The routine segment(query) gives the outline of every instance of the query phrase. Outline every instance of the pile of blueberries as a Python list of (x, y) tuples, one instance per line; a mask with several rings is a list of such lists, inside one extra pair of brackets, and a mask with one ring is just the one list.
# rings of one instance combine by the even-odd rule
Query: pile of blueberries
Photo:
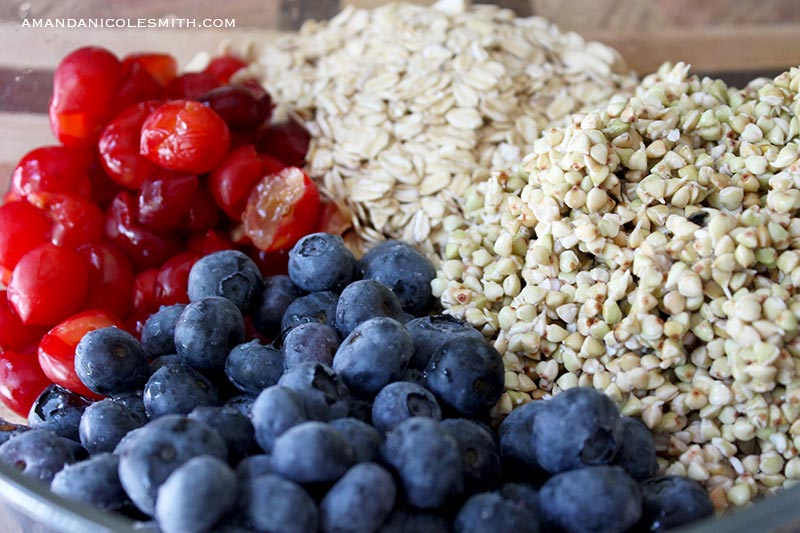
[(436, 273), (430, 262), (411, 246), (394, 240), (378, 245), (357, 262), (340, 237), (318, 232), (301, 239), (290, 253), (288, 275), (262, 278), (255, 264), (242, 253), (228, 249), (198, 260), (189, 275), (189, 304), (163, 307), (148, 319), (139, 340), (119, 328), (102, 328), (86, 334), (76, 348), (75, 371), (86, 386), (106, 399), (93, 402), (55, 385), (45, 390), (31, 409), (28, 426), (0, 425), (0, 461), (46, 483), (60, 496), (134, 517), (142, 529), (167, 533), (264, 531), (269, 532), (562, 532), (661, 531), (711, 515), (714, 509), (705, 491), (694, 480), (658, 475), (652, 435), (639, 420), (622, 416), (610, 398), (592, 389), (571, 389), (548, 401), (530, 402), (511, 413), (495, 431), (489, 424), (489, 411), (505, 388), (501, 354), (473, 327), (445, 315), (427, 316), (435, 307), (429, 284)]

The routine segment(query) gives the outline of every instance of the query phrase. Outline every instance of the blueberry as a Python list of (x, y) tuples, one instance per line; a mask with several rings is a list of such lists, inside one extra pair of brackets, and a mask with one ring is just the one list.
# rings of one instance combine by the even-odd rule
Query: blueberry
[(378, 317), (388, 317), (399, 321), (403, 316), (402, 306), (396, 295), (386, 286), (376, 281), (368, 280), (361, 280), (348, 285), (342, 292), (336, 308), (336, 326), (343, 336), (347, 336), (359, 325), (370, 319)]
[(414, 354), (409, 363), (410, 368), (424, 370), (433, 354), (444, 345), (447, 341), (456, 336), (468, 336), (483, 340), (483, 335), (471, 325), (448, 315), (436, 315), (412, 319), (404, 325), (410, 333), (414, 343)]
[(51, 491), (60, 496), (96, 507), (105, 510), (114, 511), (120, 509), (126, 504), (128, 499), (119, 479), (118, 469), (119, 461), (118, 457), (109, 453), (100, 453), (86, 460), (66, 466), (56, 474), (50, 485)]
[(268, 531), (272, 533), (290, 533), (313, 532), (317, 531), (319, 526), (319, 512), (315, 502), (301, 486), (293, 482), (274, 475), (264, 475), (252, 479), (243, 483), (241, 509), (247, 524), (259, 531)]
[(465, 417), (474, 417), (484, 415), (496, 404), (504, 390), (505, 371), (501, 355), (488, 341), (470, 336), (456, 336), (439, 348), (432, 356), (425, 370), (427, 386), (446, 407)]
[(371, 419), (372, 403), (370, 399), (351, 397), (349, 402), (350, 406), (348, 417), (357, 419), (368, 424), (372, 423)]
[(242, 395), (237, 395), (230, 398), (224, 403), (224, 406), (233, 408), (237, 410), (242, 414), (250, 418), (253, 403), (255, 402), (256, 396), (248, 394), (240, 394)]
[(369, 279), (377, 281), (389, 287), (398, 297), (403, 307), (407, 312), (417, 315), (426, 314), (434, 304), (434, 299), (432, 295), (431, 282), (436, 276), (436, 271), (432, 263), (421, 253), (408, 244), (400, 241), (390, 241), (380, 244), (365, 254), (358, 263), (363, 279)]
[(414, 507), (422, 509), (434, 509), (440, 507), (462, 492), (464, 480), (461, 456), (458, 445), (438, 420), (416, 416), (400, 423), (388, 433), (381, 449), (381, 455), (384, 461), (395, 469), (403, 486), (407, 502)]
[(281, 386), (295, 391), (303, 403), (306, 415), (309, 419), (326, 421), (347, 416), (349, 409), (349, 392), (335, 372), (329, 367), (321, 363), (311, 362), (305, 362), (297, 365), (287, 370), (277, 383)]
[(475, 421), (466, 419), (447, 419), (442, 421), (442, 425), (457, 442), (461, 454), (464, 473), (465, 487), (468, 494), (487, 490), (494, 488), (499, 480), (501, 468), (501, 462), (498, 445), (493, 432), (487, 427)]
[(580, 468), (557, 474), (550, 478), (542, 487), (539, 493), (539, 508), (545, 523), (557, 526), (567, 531), (582, 531), (596, 533), (621, 533), (628, 530), (637, 523), (642, 513), (642, 496), (636, 481), (632, 478), (620, 467), (603, 465)]
[(189, 418), (205, 423), (220, 434), (226, 442), (229, 454), (228, 458), (231, 464), (235, 464), (257, 449), (253, 427), (249, 418), (232, 407), (212, 406), (200, 406), (193, 409), (189, 414)]
[(360, 420), (353, 418), (339, 418), (341, 419), (332, 420), (329, 425), (339, 431), (353, 447), (356, 462), (361, 462), (374, 461), (379, 457), (381, 445), (384, 439), (382, 435), (372, 426)]
[(150, 419), (154, 419), (169, 414), (187, 414), (197, 406), (218, 405), (220, 402), (217, 390), (209, 380), (194, 369), (182, 365), (168, 364), (161, 368), (152, 375), (145, 385), (143, 399), (146, 411)]
[(198, 369), (224, 371), (225, 361), (231, 349), (245, 340), (245, 329), (243, 316), (237, 307), (229, 300), (219, 297), (209, 297), (194, 302), (188, 305), (181, 314), (175, 328), (175, 339), (176, 351), (182, 362)]
[(310, 292), (327, 290), (334, 291), (340, 291), (353, 279), (356, 266), (355, 258), (340, 236), (324, 233), (315, 233), (307, 235), (299, 240), (289, 252), (288, 273), (294, 284), (301, 289)]
[(241, 481), (252, 479), (263, 475), (275, 473), (272, 467), (272, 459), (270, 454), (255, 454), (244, 458), (237, 464), (236, 471), (237, 478)]
[(206, 532), (211, 530), (227, 511), (233, 507), (237, 493), (237, 482), (236, 475), (226, 463), (214, 456), (202, 455), (191, 459), (173, 471), (158, 489), (155, 513), (159, 526), (164, 533)]
[(141, 333), (141, 342), (147, 354), (151, 359), (170, 354), (175, 354), (176, 350), (174, 337), (175, 327), (179, 317), (185, 308), (186, 304), (176, 304), (168, 306), (162, 306), (146, 320)]
[(78, 429), (83, 412), (91, 402), (87, 399), (75, 393), (57, 385), (50, 385), (44, 389), (31, 407), (28, 416), (28, 425), (32, 428), (38, 428), (50, 430), (60, 436), (78, 441), (79, 437)]
[(227, 459), (228, 453), (224, 440), (217, 432), (205, 424), (181, 415), (167, 415), (150, 422), (146, 425), (130, 433), (120, 444), (115, 452), (120, 457), (119, 474), (121, 482), (132, 502), (143, 512), (152, 516), (155, 510), (155, 503), (158, 489), (171, 473), (189, 460), (200, 455), (211, 455), (223, 460)]
[(333, 360), (334, 355), (340, 343), (336, 330), (328, 325), (316, 322), (301, 324), (289, 330), (284, 337), (282, 348), (285, 368), (289, 369), (303, 362), (318, 362), (330, 366)]
[(276, 384), (283, 372), (283, 356), (280, 350), (261, 344), (257, 339), (238, 345), (232, 349), (225, 362), (225, 372), (230, 382), (241, 391), (252, 394), (257, 394), (266, 388)]
[(504, 497), (501, 492), (483, 492), (472, 495), (463, 505), (457, 515), (454, 522), (454, 533), (492, 533), (496, 531), (511, 531), (523, 533), (539, 533), (539, 523), (536, 511), (521, 501)]
[(643, 510), (641, 522), (642, 531), (648, 531), (659, 532), (673, 529), (713, 515), (714, 507), (706, 490), (695, 481), (681, 476), (666, 475), (652, 478), (641, 485), (643, 504)]
[(305, 409), (301, 396), (293, 390), (279, 386), (273, 386), (261, 392), (252, 405), (251, 420), (254, 427), (256, 441), (263, 450), (268, 453), (272, 451), (275, 440), (289, 429), (307, 420)]
[(379, 432), (387, 432), (401, 422), (412, 417), (427, 417), (439, 420), (442, 415), (440, 407), (432, 393), (420, 385), (404, 381), (398, 381), (385, 386), (375, 397), (372, 410), (372, 423)]
[(401, 323), (390, 318), (380, 317), (368, 320), (359, 325), (342, 343), (334, 356), (333, 367), (353, 393), (364, 396), (373, 396), (388, 384), (399, 379), (403, 374), (413, 351), (412, 339)]
[(324, 423), (313, 421), (302, 423), (289, 429), (276, 439), (272, 451), (272, 465), (276, 473), (286, 478), (299, 483), (321, 483), (332, 482), (340, 478), (355, 461), (354, 449), (344, 436), (334, 428)]
[(389, 516), (380, 530), (381, 533), (450, 533), (451, 529), (448, 523), (443, 517), (433, 514), (412, 510), (400, 508), (396, 508)]
[(417, 384), (423, 387), (427, 387), (425, 375), (423, 371), (413, 368), (408, 367), (399, 380)]
[(658, 466), (652, 433), (642, 421), (625, 415), (622, 419), (623, 436), (621, 445), (615, 459), (614, 464), (621, 466), (635, 479), (640, 482), (650, 478), (658, 472)]
[(327, 291), (321, 291), (302, 296), (294, 300), (286, 309), (281, 321), (281, 330), (284, 331), (303, 323), (310, 322), (319, 322), (335, 328), (336, 311), (339, 295), (333, 292)]
[(322, 531), (329, 532), (371, 533), (378, 530), (394, 506), (397, 490), (391, 474), (375, 463), (368, 462), (358, 464), (349, 469), (333, 486), (321, 501), (320, 508)]
[(113, 451), (122, 438), (130, 431), (144, 425), (145, 421), (122, 403), (107, 398), (89, 405), (84, 411), (79, 424), (79, 435), (81, 444), (91, 454)]
[(188, 279), (188, 294), (190, 302), (195, 302), (210, 297), (223, 297), (232, 302), (243, 313), (249, 310), (252, 304), (263, 291), (263, 280), (259, 269), (255, 262), (245, 254), (236, 250), (223, 250), (205, 256), (198, 260), (191, 268)]
[(511, 479), (542, 479), (545, 473), (539, 464), (534, 450), (532, 437), (534, 420), (537, 414), (550, 403), (542, 400), (527, 403), (513, 410), (501, 423), (498, 428), (499, 445), (504, 473)]
[(601, 392), (591, 388), (574, 388), (563, 392), (549, 401), (547, 406), (535, 415), (533, 427), (533, 446), (539, 463), (547, 472), (556, 473), (581, 467), (610, 464), (613, 460), (622, 443), (623, 433), (622, 419), (618, 409), (611, 399)]
[(146, 423), (148, 419), (144, 405), (143, 398), (143, 391), (135, 391), (109, 396), (110, 399), (125, 406), (142, 421), (142, 424)]
[(147, 379), (148, 373), (148, 363), (144, 349), (139, 341), (129, 333), (113, 326), (94, 330), (85, 334), (76, 347), (74, 363), (76, 374), (89, 390), (100, 395), (116, 394), (141, 389)]
[(31, 429), (27, 426), (16, 424), (9, 422), (4, 419), (0, 418), (0, 445), (6, 442), (13, 437), (25, 431)]
[(150, 376), (151, 375), (164, 366), (168, 364), (182, 364), (180, 357), (176, 354), (169, 354), (160, 356), (152, 360), (149, 364), (148, 372)]
[(32, 429), (14, 436), (0, 446), (0, 462), (16, 469), (26, 476), (50, 483), (56, 474), (66, 465), (76, 462), (75, 448), (69, 444), (71, 440), (60, 437), (53, 432), (45, 429)]
[(277, 275), (264, 278), (264, 289), (254, 305), (251, 315), (253, 325), (258, 332), (269, 337), (274, 337), (282, 330), (281, 321), (287, 309), (293, 301), (303, 294), (293, 283), (287, 275)]

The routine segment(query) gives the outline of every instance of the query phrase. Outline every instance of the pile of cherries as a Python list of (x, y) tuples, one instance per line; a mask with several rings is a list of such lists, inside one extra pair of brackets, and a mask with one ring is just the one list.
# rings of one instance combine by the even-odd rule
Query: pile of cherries
[(52, 382), (91, 398), (95, 397), (74, 374), (74, 348), (86, 332), (113, 324), (138, 334), (145, 319), (161, 306), (187, 302), (187, 278), (192, 265), (205, 254), (224, 249), (241, 249), (255, 260), (265, 275), (285, 272), (287, 251), (303, 236), (314, 231), (341, 233), (347, 226), (346, 217), (336, 203), (324, 200), (302, 168), (310, 137), (297, 121), (272, 122), (273, 104), (269, 94), (254, 80), (230, 81), (247, 64), (233, 56), (218, 56), (201, 72), (178, 74), (176, 59), (167, 54), (143, 53), (119, 58), (105, 49), (85, 46), (67, 55), (56, 69), (49, 113), (51, 128), (60, 145), (39, 147), (24, 156), (14, 170), (0, 210), (0, 277), (7, 288), (0, 291), (0, 400), (13, 411), (25, 417), (36, 396)]

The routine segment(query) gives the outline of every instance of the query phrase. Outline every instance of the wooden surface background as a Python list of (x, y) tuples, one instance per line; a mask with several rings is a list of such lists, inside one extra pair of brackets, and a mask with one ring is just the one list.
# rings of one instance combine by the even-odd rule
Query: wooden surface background
[[(329, 18), (345, 5), (371, 7), (385, 2), (381, 0), (181, 0), (160, 1), (124, 0), (0, 0), (0, 119), (0, 189), (4, 190), (10, 168), (29, 149), (53, 141), (45, 115), (53, 68), (67, 51), (86, 44), (101, 44), (120, 54), (144, 50), (167, 50), (184, 63), (198, 50), (214, 50), (221, 39), (267, 39), (276, 32), (297, 29), (304, 20)], [(797, 0), (494, 0), (498, 4), (511, 9), (521, 16), (540, 15), (556, 23), (563, 29), (573, 30), (616, 47), (633, 69), (642, 74), (652, 71), (664, 60), (691, 62), (695, 71), (718, 76), (738, 85), (757, 75), (773, 75), (787, 67), (800, 64), (800, 10)], [(26, 18), (135, 18), (164, 16), (236, 19), (236, 30), (172, 29), (115, 29), (93, 30), (24, 28), (21, 22)]]

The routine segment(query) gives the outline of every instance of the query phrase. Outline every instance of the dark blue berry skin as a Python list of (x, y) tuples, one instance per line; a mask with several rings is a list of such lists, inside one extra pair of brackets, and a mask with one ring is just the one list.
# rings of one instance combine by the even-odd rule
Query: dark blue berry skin
[(652, 433), (642, 421), (625, 415), (622, 419), (623, 436), (621, 445), (613, 463), (621, 466), (637, 481), (641, 482), (654, 476), (658, 470), (658, 466)]
[(21, 433), (30, 429), (29, 427), (22, 425), (11, 423), (1, 418), (0, 419), (0, 445), (6, 442), (13, 437)]
[(145, 385), (143, 399), (145, 408), (149, 418), (154, 419), (169, 414), (187, 414), (199, 406), (211, 406), (220, 404), (218, 392), (212, 383), (204, 376), (192, 368), (182, 365), (167, 364), (161, 368), (152, 375)]
[(600, 533), (621, 533), (627, 531), (637, 523), (642, 513), (642, 494), (635, 480), (628, 475), (621, 467), (611, 466), (592, 466), (555, 474), (545, 483), (539, 492), (539, 509), (544, 523), (568, 531)]
[(474, 493), (489, 490), (495, 488), (499, 481), (501, 469), (501, 462), (498, 445), (492, 431), (487, 427), (471, 419), (444, 419), (441, 424), (457, 442), (461, 454), (464, 473), (465, 487), (467, 493)]
[(172, 353), (174, 354), (163, 355), (158, 357), (150, 362), (149, 367), (149, 375), (151, 375), (163, 366), (170, 364), (182, 364), (179, 355)]
[(401, 508), (398, 508), (392, 511), (380, 530), (381, 533), (450, 533), (451, 529), (447, 521), (443, 517), (433, 514)]
[(263, 290), (263, 280), (260, 271), (254, 261), (245, 254), (236, 250), (223, 250), (205, 256), (198, 260), (191, 268), (188, 279), (188, 294), (190, 302), (196, 302), (208, 297), (222, 297), (227, 299), (237, 306), (242, 313), (247, 312)]
[(341, 344), (334, 357), (333, 368), (341, 377), (352, 393), (365, 397), (372, 397), (388, 384), (401, 378), (405, 371), (409, 360), (413, 352), (413, 341), (403, 325), (390, 318), (380, 317), (368, 320), (359, 325)]
[(135, 391), (133, 392), (129, 392), (117, 395), (113, 395), (109, 397), (112, 400), (125, 406), (144, 423), (148, 422), (148, 417), (144, 406), (143, 397), (143, 391)]
[(127, 503), (128, 498), (119, 480), (118, 468), (119, 462), (118, 457), (109, 453), (100, 453), (86, 460), (66, 466), (56, 474), (50, 485), (51, 491), (60, 496), (109, 511), (119, 510)]
[(695, 481), (681, 476), (664, 475), (652, 478), (641, 484), (643, 507), (642, 517), (640, 523), (641, 531), (661, 532), (689, 524), (714, 515), (714, 507), (706, 490)]
[(612, 462), (622, 443), (623, 437), (622, 419), (618, 409), (611, 399), (601, 392), (591, 388), (572, 388), (554, 397), (545, 408), (536, 414), (533, 426), (533, 446), (539, 463), (547, 472), (556, 473), (587, 466), (606, 465)]
[(232, 407), (214, 406), (201, 406), (191, 410), (188, 417), (205, 423), (220, 434), (226, 442), (229, 454), (228, 460), (232, 464), (236, 464), (241, 460), (258, 449), (255, 439), (253, 426), (249, 418)]
[(358, 263), (363, 278), (377, 281), (389, 287), (398, 297), (404, 309), (408, 312), (418, 316), (427, 313), (432, 307), (434, 303), (431, 286), (431, 282), (436, 276), (436, 271), (432, 263), (421, 253), (408, 244), (400, 241), (388, 241), (377, 246), (365, 254)]
[(427, 387), (424, 371), (412, 368), (407, 368), (399, 380), (414, 383), (423, 387)]
[(85, 334), (76, 347), (74, 364), (77, 377), (92, 391), (101, 395), (117, 394), (141, 389), (147, 379), (148, 373), (148, 362), (144, 349), (139, 341), (129, 333), (119, 328), (112, 326), (91, 331)]
[(42, 392), (31, 407), (28, 417), (28, 425), (33, 428), (47, 429), (62, 437), (78, 441), (79, 437), (78, 429), (83, 412), (91, 402), (87, 399), (75, 393), (57, 385), (50, 385)]
[(60, 437), (53, 432), (45, 429), (31, 429), (13, 437), (0, 446), (0, 462), (16, 469), (26, 476), (43, 481), (49, 484), (57, 473), (67, 465), (76, 462), (75, 447), (70, 445), (71, 440)]
[(81, 418), (79, 428), (80, 443), (91, 454), (113, 451), (118, 444), (128, 432), (142, 426), (146, 422), (122, 403), (107, 398), (89, 405), (84, 412)]
[(217, 432), (205, 424), (181, 415), (165, 415), (130, 433), (120, 444), (114, 452), (120, 457), (119, 472), (120, 480), (126, 492), (137, 508), (146, 514), (153, 516), (158, 489), (171, 473), (189, 460), (200, 455), (211, 455), (223, 460), (227, 459), (228, 453), (224, 440)]
[(276, 336), (282, 329), (281, 322), (286, 311), (292, 302), (302, 295), (301, 291), (295, 286), (287, 275), (277, 275), (264, 278), (264, 289), (257, 300), (251, 313), (252, 322), (257, 331), (263, 335), (270, 337)]
[(463, 417), (479, 417), (488, 413), (489, 409), (497, 403), (504, 389), (504, 367), (501, 354), (486, 340), (468, 336), (457, 336), (446, 343), (433, 354), (425, 370), (427, 387), (436, 395), (443, 405)]
[(239, 310), (230, 300), (220, 297), (209, 297), (194, 302), (188, 305), (181, 314), (175, 328), (175, 338), (176, 352), (183, 363), (201, 370), (223, 371), (226, 359), (231, 349), (245, 341), (244, 318)]
[(238, 345), (232, 349), (225, 362), (225, 372), (231, 383), (244, 393), (257, 394), (266, 388), (276, 384), (283, 372), (283, 356), (280, 350), (261, 344), (257, 339)]
[(289, 369), (301, 363), (308, 362), (318, 362), (331, 367), (334, 355), (340, 343), (338, 335), (335, 329), (327, 325), (315, 322), (301, 324), (289, 330), (284, 337), (282, 348), (285, 368)]
[(465, 502), (455, 519), (453, 528), (455, 533), (493, 533), (497, 531), (511, 531), (523, 533), (539, 533), (538, 517), (535, 510), (522, 502), (504, 497), (501, 492), (482, 492), (473, 495)]
[(457, 319), (448, 315), (435, 315), (412, 319), (404, 325), (411, 335), (414, 343), (414, 353), (409, 363), (410, 368), (421, 370), (425, 369), (432, 355), (454, 336), (468, 336), (483, 340), (483, 335), (476, 329), (466, 322)]
[(312, 483), (324, 483), (336, 481), (355, 463), (355, 454), (352, 446), (340, 432), (325, 423), (313, 421), (300, 424), (289, 429), (276, 439), (272, 451), (272, 466), (276, 473), (286, 478), (301, 484)]
[(372, 410), (372, 422), (375, 428), (384, 434), (403, 421), (412, 417), (427, 417), (440, 420), (442, 415), (440, 407), (432, 393), (420, 385), (405, 381), (397, 381), (384, 387), (375, 397)]
[(341, 419), (332, 420), (329, 425), (339, 431), (347, 440), (352, 445), (357, 463), (377, 460), (380, 454), (380, 448), (384, 438), (374, 427), (360, 420), (353, 418), (339, 418)]
[(179, 317), (185, 308), (186, 304), (173, 304), (175, 305), (162, 306), (146, 320), (141, 333), (141, 342), (144, 349), (148, 356), (152, 359), (162, 356), (175, 353), (174, 331)]
[(224, 461), (212, 456), (202, 455), (191, 459), (171, 473), (158, 490), (155, 513), (159, 526), (164, 533), (209, 532), (220, 519), (235, 503), (237, 492), (237, 481), (235, 473)]
[(264, 475), (252, 479), (243, 483), (240, 508), (246, 524), (258, 531), (267, 531), (277, 533), (290, 533), (313, 532), (317, 531), (319, 526), (319, 512), (315, 502), (301, 486), (289, 480), (273, 475)]
[(231, 407), (235, 409), (245, 416), (250, 417), (253, 404), (257, 396), (248, 394), (242, 394), (229, 398), (224, 404), (224, 406)]
[(261, 392), (253, 403), (251, 413), (251, 420), (254, 427), (256, 441), (264, 452), (271, 453), (276, 439), (292, 427), (305, 422), (307, 418), (302, 398), (293, 390), (279, 386), (273, 386)]
[(388, 433), (381, 449), (381, 455), (384, 462), (394, 468), (404, 489), (406, 500), (411, 506), (421, 509), (434, 509), (442, 506), (452, 498), (460, 495), (463, 490), (464, 479), (461, 454), (457, 443), (438, 420), (416, 416), (401, 423)]
[(330, 291), (321, 291), (299, 297), (292, 302), (287, 308), (281, 320), (281, 331), (285, 331), (300, 324), (308, 322), (319, 322), (335, 328), (336, 311), (339, 295)]
[(309, 419), (326, 421), (347, 416), (349, 409), (349, 393), (347, 388), (331, 368), (321, 363), (311, 362), (305, 362), (297, 365), (287, 370), (277, 383), (281, 386), (290, 389), (297, 393), (303, 404), (306, 415)]
[(541, 400), (527, 403), (513, 410), (501, 423), (498, 428), (499, 445), (504, 474), (508, 479), (537, 480), (545, 478), (545, 473), (538, 461), (533, 445), (533, 424), (536, 416), (541, 410), (546, 408), (549, 402)]
[(372, 401), (368, 399), (351, 397), (350, 402), (350, 408), (348, 413), (348, 417), (354, 418), (371, 425), (371, 422)]
[(272, 466), (272, 462), (271, 455), (267, 454), (255, 454), (244, 458), (237, 464), (236, 471), (237, 478), (241, 481), (252, 479), (260, 476), (274, 473)]
[(342, 292), (336, 308), (336, 327), (339, 331), (345, 337), (354, 331), (356, 327), (370, 319), (378, 317), (386, 317), (394, 319), (402, 323), (403, 313), (402, 307), (396, 295), (386, 286), (376, 281), (370, 280), (361, 280), (348, 285)]
[(397, 490), (391, 474), (382, 467), (374, 463), (367, 462), (358, 464), (349, 469), (333, 486), (321, 501), (320, 508), (322, 530), (326, 532), (334, 532), (371, 533), (378, 530), (394, 506)]
[(339, 292), (353, 279), (356, 268), (356, 262), (355, 258), (340, 236), (326, 233), (314, 233), (301, 238), (289, 252), (288, 273), (294, 284), (301, 289), (308, 292), (325, 291)]

